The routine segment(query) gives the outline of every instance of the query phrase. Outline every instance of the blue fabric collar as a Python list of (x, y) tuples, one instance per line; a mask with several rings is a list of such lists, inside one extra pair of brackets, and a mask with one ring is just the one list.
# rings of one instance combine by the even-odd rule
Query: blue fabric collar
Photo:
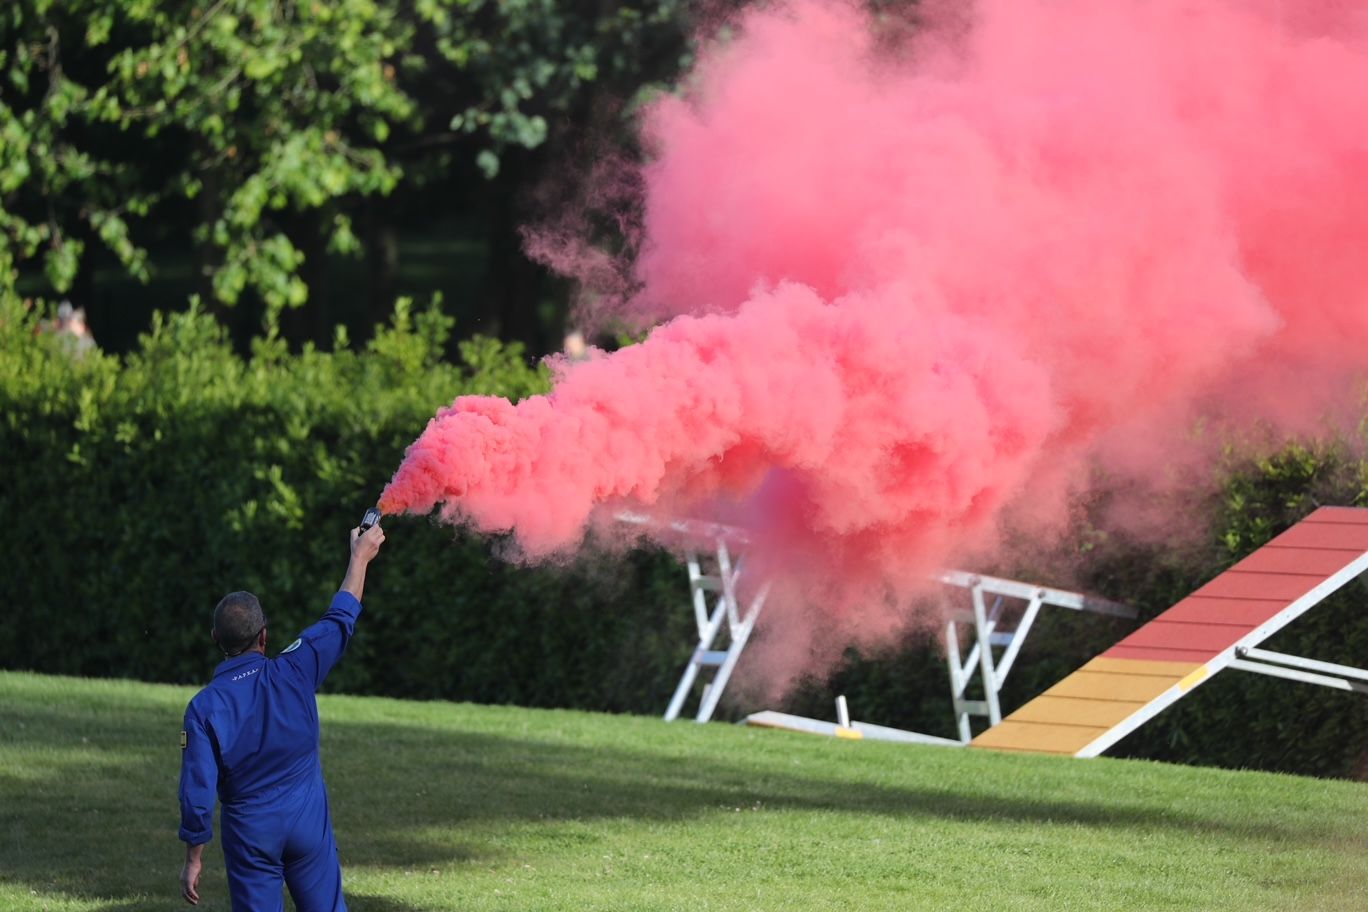
[(255, 650), (241, 655), (226, 659), (217, 666), (214, 673), (215, 678), (239, 671), (252, 665), (266, 661), (266, 657)]

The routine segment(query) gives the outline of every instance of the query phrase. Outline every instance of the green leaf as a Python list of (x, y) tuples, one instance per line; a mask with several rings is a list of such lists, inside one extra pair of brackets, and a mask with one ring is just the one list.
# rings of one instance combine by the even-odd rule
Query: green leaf
[(68, 239), (53, 244), (44, 258), (44, 270), (48, 280), (58, 294), (68, 291), (75, 279), (84, 247), (83, 241)]
[(493, 151), (489, 149), (483, 149), (478, 154), (476, 158), (476, 164), (487, 179), (493, 179), (498, 175), (500, 164), (498, 155)]

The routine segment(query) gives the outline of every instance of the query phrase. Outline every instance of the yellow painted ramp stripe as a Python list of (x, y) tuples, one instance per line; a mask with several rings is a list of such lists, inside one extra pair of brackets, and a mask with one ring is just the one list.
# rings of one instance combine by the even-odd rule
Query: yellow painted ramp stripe
[(1121, 674), (1133, 674), (1183, 677), (1199, 667), (1199, 663), (1101, 657), (1097, 657), (1085, 664), (1079, 671), (1090, 671)]
[(1022, 722), (1078, 725), (1108, 729), (1124, 720), (1143, 707), (1145, 703), (1043, 696), (1028, 703), (1010, 716), (1010, 720)]
[(1162, 694), (1181, 680), (1180, 676), (1130, 675), (1077, 671), (1046, 691), (1045, 696), (1146, 703)]
[(1002, 750), (1073, 754), (1141, 709), (1152, 700), (1199, 672), (1203, 666), (1198, 663), (1140, 660), (1098, 657), (1094, 659), (1006, 718), (1003, 722), (973, 739), (972, 746)]
[(1064, 725), (1023, 722), (1008, 719), (981, 734), (972, 742), (972, 746), (982, 748), (1066, 754), (1074, 754), (1106, 732), (1108, 727)]

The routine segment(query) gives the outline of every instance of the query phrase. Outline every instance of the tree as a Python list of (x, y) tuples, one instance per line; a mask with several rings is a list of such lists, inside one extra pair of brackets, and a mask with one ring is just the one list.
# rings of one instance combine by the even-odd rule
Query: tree
[[(496, 232), (492, 247), (517, 261), (518, 191), (547, 165), (547, 142), (577, 134), (603, 93), (631, 94), (644, 79), (672, 79), (685, 48), (682, 6), (675, 0), (570, 5), (543, 0), (294, 0), (66, 0), (17, 0), (0, 11), (0, 258), (11, 261), (1, 280), (13, 285), (18, 270), (50, 293), (87, 297), (97, 256), (109, 257), (126, 274), (146, 282), (157, 267), (156, 244), (193, 238), (195, 269), (208, 299), (226, 306), (249, 294), (265, 303), (269, 320), (310, 300), (310, 285), (322, 282), (329, 256), (360, 254), (363, 244), (353, 226), (359, 212), (368, 222), (363, 235), (381, 245), (408, 201), (428, 206), (474, 168), (487, 184), (474, 200)], [(536, 304), (509, 283), (490, 318)], [(371, 270), (393, 269), (394, 256), (371, 256)], [(374, 203), (397, 191), (401, 199), (391, 208)], [(314, 331), (328, 331), (326, 314), (319, 314)]]

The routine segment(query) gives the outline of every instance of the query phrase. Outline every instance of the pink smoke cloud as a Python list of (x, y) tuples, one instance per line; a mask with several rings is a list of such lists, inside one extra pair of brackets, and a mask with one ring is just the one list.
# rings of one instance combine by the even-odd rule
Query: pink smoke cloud
[(830, 623), (884, 629), (892, 606), (934, 567), (995, 547), (1004, 517), (1019, 510), (1045, 526), (1059, 523), (1093, 467), (1156, 479), (1181, 450), (1194, 415), (1301, 430), (1358, 393), (1368, 328), (1368, 21), (1352, 4), (1288, 0), (983, 0), (966, 20), (939, 27), (933, 18), (911, 42), (893, 43), (855, 6), (801, 0), (744, 15), (734, 38), (705, 52), (683, 96), (658, 102), (646, 117), (645, 222), (631, 311), (661, 324), (644, 343), (581, 364), (563, 364), (553, 392), (518, 403), (468, 396), (439, 412), (410, 450), (381, 499), (386, 511), (431, 512), (483, 532), (510, 532), (529, 558), (576, 547), (593, 517), (628, 506), (665, 515), (722, 504), (756, 530), (764, 563), (799, 583)]

